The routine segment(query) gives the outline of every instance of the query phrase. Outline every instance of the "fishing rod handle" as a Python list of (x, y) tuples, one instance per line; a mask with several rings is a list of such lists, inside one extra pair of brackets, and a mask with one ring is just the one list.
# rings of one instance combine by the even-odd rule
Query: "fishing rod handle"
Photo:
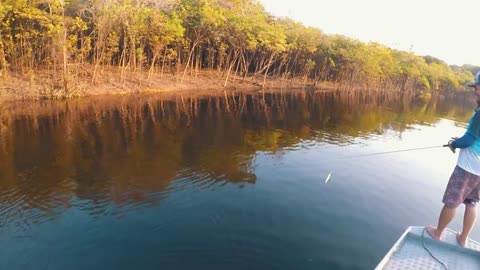
[(455, 153), (455, 148), (452, 148), (450, 144), (446, 144), (442, 146), (445, 147), (449, 147), (449, 149), (453, 152), (451, 153)]

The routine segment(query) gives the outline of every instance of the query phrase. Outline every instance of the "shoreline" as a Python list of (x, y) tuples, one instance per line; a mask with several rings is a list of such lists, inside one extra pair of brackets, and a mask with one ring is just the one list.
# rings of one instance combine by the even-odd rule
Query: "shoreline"
[(43, 70), (25, 74), (19, 74), (11, 73), (0, 79), (0, 101), (31, 100), (57, 100), (98, 96), (108, 96), (142, 94), (169, 93), (194, 93), (210, 94), (221, 91), (258, 91), (274, 89), (286, 89), (291, 90), (310, 89), (338, 90), (340, 85), (332, 83), (323, 83), (313, 86), (304, 82), (303, 78), (291, 78), (287, 79), (268, 77), (263, 88), (263, 78), (257, 77), (249, 77), (231, 76), (225, 85), (226, 79), (216, 71), (207, 71), (203, 70), (194, 75), (186, 76), (182, 83), (180, 76), (172, 74), (155, 74), (149, 78), (147, 72), (128, 72), (123, 78), (115, 71), (104, 71), (96, 82), (92, 82), (89, 76), (69, 76), (67, 83), (67, 93), (64, 89), (61, 74), (52, 74), (48, 71)]

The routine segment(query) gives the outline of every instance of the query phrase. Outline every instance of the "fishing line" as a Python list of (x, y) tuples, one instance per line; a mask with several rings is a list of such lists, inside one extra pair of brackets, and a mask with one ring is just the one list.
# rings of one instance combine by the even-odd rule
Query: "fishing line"
[[(447, 147), (450, 145), (446, 144), (448, 145), (434, 146), (425, 147), (415, 148), (405, 149), (392, 151), (382, 152), (372, 153), (368, 154), (360, 155), (353, 156), (341, 157), (341, 159), (346, 159), (362, 157), (379, 155), (395, 153), (404, 152), (421, 150), (439, 148)], [(332, 173), (331, 171), (327, 176), (325, 180), (325, 183), (327, 183), (331, 177)]]
[(386, 154), (402, 152), (414, 151), (419, 150), (431, 149), (444, 147), (448, 147), (448, 145), (443, 145), (441, 146), (436, 146), (424, 147), (407, 149), (391, 151), (374, 153), (368, 154), (360, 155), (345, 157), (343, 158), (354, 158), (359, 157), (370, 156)]
[(449, 270), (448, 269), (447, 265), (433, 255), (430, 250), (426, 247), (424, 239), (424, 237), (426, 230), (426, 226), (423, 230), (422, 235), (422, 243), (423, 247), (429, 254), (432, 258), (442, 265), (445, 269), (445, 270)]

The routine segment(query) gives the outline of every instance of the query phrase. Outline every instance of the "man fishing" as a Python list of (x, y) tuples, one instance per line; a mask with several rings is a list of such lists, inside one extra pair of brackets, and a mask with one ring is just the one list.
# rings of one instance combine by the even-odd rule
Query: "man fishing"
[(453, 138), (448, 144), (449, 148), (454, 152), (458, 147), (460, 151), (457, 164), (451, 176), (442, 200), (444, 204), (439, 217), (437, 228), (430, 226), (426, 229), (430, 236), (439, 241), (443, 232), (448, 225), (453, 220), (457, 208), (461, 203), (465, 203), (465, 210), (462, 231), (456, 235), (459, 246), (465, 247), (469, 235), (475, 223), (477, 214), (476, 206), (480, 199), (480, 70), (475, 76), (475, 81), (466, 85), (472, 88), (473, 86), (478, 106), (469, 122), (466, 132), (461, 138)]

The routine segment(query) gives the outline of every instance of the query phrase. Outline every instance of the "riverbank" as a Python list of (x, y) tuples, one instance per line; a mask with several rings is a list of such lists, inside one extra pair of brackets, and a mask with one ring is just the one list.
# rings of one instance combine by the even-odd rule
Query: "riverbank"
[[(265, 87), (263, 87), (263, 76), (252, 77), (230, 76), (227, 80), (221, 73), (214, 71), (200, 71), (195, 74), (189, 74), (182, 79), (182, 74), (156, 74), (150, 75), (146, 72), (126, 72), (122, 75), (116, 70), (105, 70), (93, 81), (92, 76), (88, 76), (88, 69), (83, 68), (85, 75), (80, 72), (68, 76), (65, 82), (59, 72), (53, 76), (51, 71), (45, 70), (37, 71), (26, 74), (10, 73), (0, 80), (0, 100), (27, 100), (50, 99), (61, 99), (103, 95), (124, 95), (144, 93), (177, 92), (199, 92), (206, 93), (224, 90), (258, 91), (264, 89), (289, 89), (312, 88), (313, 86), (304, 81), (303, 78), (292, 78), (288, 79), (268, 77), (265, 82)], [(332, 83), (321, 83), (314, 88), (329, 89), (335, 89), (339, 87)]]

